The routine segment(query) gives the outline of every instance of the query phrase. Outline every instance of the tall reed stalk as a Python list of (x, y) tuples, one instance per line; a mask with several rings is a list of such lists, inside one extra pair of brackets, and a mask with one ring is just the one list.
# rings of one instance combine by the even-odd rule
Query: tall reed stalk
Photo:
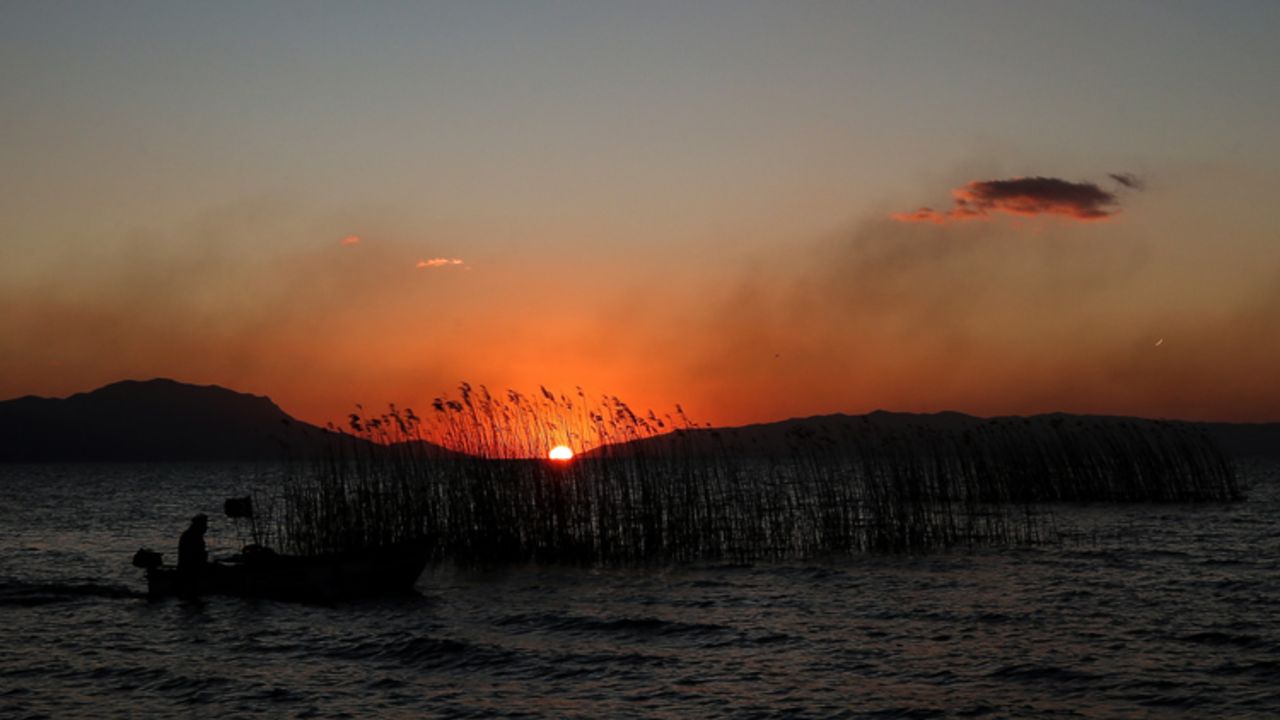
[[(436, 399), (426, 417), (392, 407), (380, 415), (353, 414), (321, 459), (293, 465), (277, 496), (266, 501), (271, 516), (262, 539), (290, 553), (313, 554), (410, 542), (427, 542), (438, 557), (477, 563), (522, 562), (642, 563), (715, 559), (746, 560), (869, 552), (914, 552), (947, 547), (1036, 542), (1051, 539), (1052, 524), (1045, 510), (1054, 502), (1212, 501), (1238, 499), (1242, 494), (1231, 464), (1204, 434), (1185, 424), (1101, 418), (970, 419), (949, 429), (922, 423), (888, 423), (866, 416), (797, 424), (784, 438), (746, 428), (718, 431), (692, 423), (678, 405), (672, 414), (637, 413), (616, 397), (589, 398), (579, 389), (574, 395), (506, 392), (501, 398), (464, 383), (456, 396)], [(570, 463), (541, 459), (559, 443), (579, 453)]]

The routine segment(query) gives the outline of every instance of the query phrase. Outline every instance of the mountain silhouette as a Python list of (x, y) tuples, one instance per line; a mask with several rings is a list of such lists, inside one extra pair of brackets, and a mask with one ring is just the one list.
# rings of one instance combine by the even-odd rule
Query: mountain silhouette
[(1053, 433), (1063, 425), (1085, 426), (1098, 430), (1117, 427), (1179, 426), (1195, 433), (1205, 433), (1223, 452), (1232, 457), (1280, 456), (1280, 423), (1227, 423), (1156, 420), (1132, 417), (1053, 413), (1028, 416), (978, 417), (952, 411), (933, 413), (906, 413), (878, 410), (860, 415), (834, 414), (733, 427), (683, 429), (675, 433), (640, 439), (584, 453), (584, 457), (606, 454), (615, 457), (637, 454), (719, 455), (727, 452), (741, 456), (780, 457), (799, 450), (809, 454), (823, 452), (823, 448), (838, 449), (854, 437), (880, 437), (966, 433), (979, 433), (986, 429), (1018, 427), (1027, 431), (1026, 437), (1039, 437)]
[[(248, 394), (217, 386), (201, 386), (165, 379), (122, 381), (62, 399), (28, 396), (0, 402), (0, 462), (165, 461), (281, 460), (319, 456), (339, 437), (337, 433), (293, 418), (267, 397)], [(862, 415), (827, 415), (727, 428), (696, 428), (611, 447), (607, 452), (614, 457), (641, 450), (696, 454), (723, 452), (725, 448), (746, 454), (777, 455), (800, 442), (810, 449), (823, 444), (837, 444), (851, 433), (961, 432), (999, 423), (1021, 423), (1048, 432), (1054, 423), (1110, 424), (1172, 422), (1206, 432), (1229, 456), (1280, 456), (1280, 423), (1228, 423), (1157, 421), (1122, 417), (1052, 414), (1027, 417), (980, 418), (956, 412), (924, 414), (877, 411)], [(459, 457), (456, 453), (422, 441), (418, 449), (436, 457)], [(343, 434), (343, 441), (368, 450), (372, 445), (366, 441)]]
[(217, 386), (200, 386), (164, 379), (122, 381), (62, 399), (28, 396), (0, 403), (0, 461), (17, 462), (78, 461), (182, 461), (273, 460), (314, 454), (333, 433), (291, 417), (268, 398), (237, 392)]

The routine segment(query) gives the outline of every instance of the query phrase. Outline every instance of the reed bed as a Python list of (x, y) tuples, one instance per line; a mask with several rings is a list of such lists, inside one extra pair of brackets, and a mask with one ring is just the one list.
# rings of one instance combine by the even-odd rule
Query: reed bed
[[(1207, 437), (1186, 424), (1104, 418), (1044, 417), (985, 421), (961, 416), (920, 423), (885, 414), (809, 419), (783, 433), (774, 428), (709, 429), (690, 421), (678, 406), (672, 414), (637, 413), (616, 397), (510, 392), (498, 397), (464, 383), (456, 396), (437, 399), (425, 417), (393, 407), (379, 415), (352, 414), (342, 431), (335, 427), (323, 459), (293, 464), (278, 495), (257, 502), (268, 511), (261, 539), (291, 553), (315, 554), (413, 541), (429, 543), (438, 558), (470, 563), (540, 562), (633, 563), (786, 558), (869, 552), (915, 552), (959, 546), (1019, 544), (1054, 541), (1051, 508), (1057, 502), (1221, 501), (1243, 496), (1232, 466)], [(569, 463), (541, 459), (556, 444), (570, 445), (579, 455)]]

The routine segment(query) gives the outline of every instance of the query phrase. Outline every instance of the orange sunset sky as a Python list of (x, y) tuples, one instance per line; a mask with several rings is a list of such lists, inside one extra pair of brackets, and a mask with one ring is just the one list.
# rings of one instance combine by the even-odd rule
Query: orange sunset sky
[(958, 410), (982, 415), (1063, 411), (1224, 420), (1280, 420), (1280, 49), (1280, 3), (704, 3), (208, 4), (14, 2), (0, 7), (0, 218), (0, 399), (29, 394), (60, 396), (127, 378), (167, 377), (272, 396), (289, 413), (316, 422), (341, 418), (355, 404), (423, 407), (464, 380), (494, 389), (582, 388), (663, 412), (679, 402), (698, 420), (731, 424), (833, 412)]

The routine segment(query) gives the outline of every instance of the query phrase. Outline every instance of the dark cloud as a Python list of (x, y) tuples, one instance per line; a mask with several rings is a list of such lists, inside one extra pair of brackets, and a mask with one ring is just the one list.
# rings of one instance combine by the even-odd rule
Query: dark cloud
[[(1120, 211), (1117, 196), (1090, 182), (1073, 182), (1057, 178), (1036, 176), (997, 180), (972, 181), (952, 191), (953, 206), (945, 212), (924, 207), (912, 212), (893, 214), (893, 219), (903, 222), (945, 224), (990, 217), (994, 212), (1026, 217), (1053, 215), (1077, 221), (1095, 221), (1108, 219)], [(1112, 174), (1112, 178), (1126, 187), (1135, 188), (1139, 185), (1138, 178), (1128, 174)]]

